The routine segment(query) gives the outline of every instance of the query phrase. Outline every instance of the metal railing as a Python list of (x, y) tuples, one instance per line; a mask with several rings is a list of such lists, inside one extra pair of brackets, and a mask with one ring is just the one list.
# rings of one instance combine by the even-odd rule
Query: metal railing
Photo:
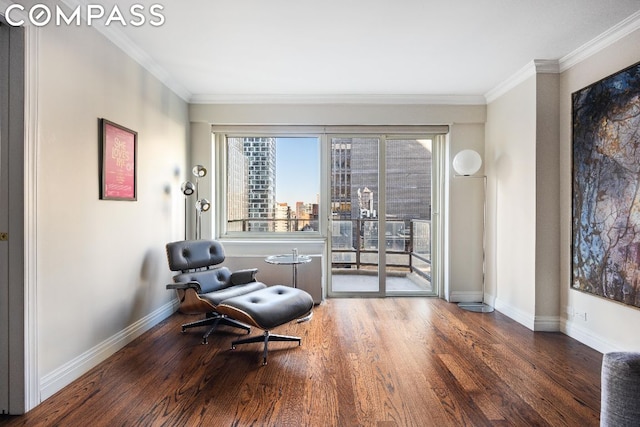
[(227, 223), (227, 229), (231, 232), (287, 232), (310, 231), (318, 231), (319, 227), (319, 223), (317, 219), (272, 219), (252, 218), (250, 219), (245, 219), (229, 220)]
[[(421, 276), (430, 281), (431, 277), (431, 221), (415, 219), (411, 220), (386, 220), (385, 240), (386, 267), (390, 268), (403, 269)], [(331, 266), (335, 269), (367, 270), (378, 266), (378, 219), (345, 219), (332, 221), (331, 249), (332, 255)], [(228, 221), (228, 231), (235, 232), (278, 232), (319, 231), (318, 219), (241, 219)]]
[[(404, 268), (431, 281), (431, 220), (386, 220), (385, 240), (386, 268)], [(378, 237), (378, 219), (356, 219), (354, 220), (333, 220), (332, 225), (332, 268), (349, 268), (357, 270), (378, 266), (378, 254), (379, 250)]]

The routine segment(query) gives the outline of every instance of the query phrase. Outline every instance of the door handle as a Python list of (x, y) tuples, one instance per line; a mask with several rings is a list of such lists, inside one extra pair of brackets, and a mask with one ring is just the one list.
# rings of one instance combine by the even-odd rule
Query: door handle
[(8, 241), (8, 233), (6, 232), (0, 232), (0, 241)]

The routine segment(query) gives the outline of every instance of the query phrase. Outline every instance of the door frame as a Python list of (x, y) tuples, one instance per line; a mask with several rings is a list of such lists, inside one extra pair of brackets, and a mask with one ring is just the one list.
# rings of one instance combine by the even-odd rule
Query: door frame
[[(378, 218), (378, 242), (385, 242), (386, 218), (382, 206), (386, 212), (386, 178), (387, 174), (386, 155), (387, 140), (431, 138), (433, 142), (432, 149), (433, 158), (432, 169), (432, 210), (431, 214), (432, 228), (431, 242), (432, 254), (431, 262), (432, 268), (431, 282), (433, 287), (433, 293), (427, 296), (441, 297), (443, 293), (443, 286), (442, 265), (444, 245), (442, 239), (443, 222), (444, 172), (445, 147), (448, 131), (417, 133), (413, 131), (405, 133), (397, 131), (403, 127), (399, 125), (393, 133), (381, 133), (377, 132), (367, 133), (328, 133), (324, 135), (326, 149), (325, 155), (329, 160), (326, 164), (326, 182), (327, 188), (324, 206), (331, 206), (331, 156), (332, 138), (378, 138), (378, 211), (383, 213)], [(384, 297), (397, 295), (388, 295), (386, 288), (386, 251), (378, 252), (378, 291), (362, 292), (334, 292), (332, 288), (333, 284), (332, 271), (332, 220), (331, 209), (327, 211), (327, 243), (326, 258), (327, 284), (326, 295), (331, 298), (352, 297)]]
[(4, 331), (7, 346), (2, 357), (8, 368), (7, 376), (2, 379), (2, 412), (12, 414), (25, 412), (24, 385), (25, 362), (24, 337), (25, 324), (24, 311), (25, 304), (24, 269), (24, 114), (24, 60), (25, 54), (24, 29), (10, 26), (3, 19), (1, 28), (4, 41), (3, 55), (6, 62), (6, 98), (2, 100), (2, 115), (6, 121), (2, 139), (3, 151), (7, 157), (5, 178), (7, 211), (7, 230), (1, 230), (8, 233), (8, 239), (0, 244), (7, 245), (6, 258), (7, 271), (5, 289), (7, 301), (2, 307), (2, 318), (7, 320)]
[[(9, 120), (10, 126), (8, 144), (10, 162), (8, 203), (9, 263), (8, 310), (7, 316), (9, 381), (8, 400), (8, 414), (22, 414), (37, 406), (40, 402), (37, 356), (37, 296), (36, 271), (37, 214), (36, 210), (37, 192), (37, 82), (38, 31), (34, 26), (15, 27), (8, 25), (10, 37), (10, 69)], [(6, 22), (0, 14), (0, 20)], [(1, 0), (0, 4), (7, 4)]]

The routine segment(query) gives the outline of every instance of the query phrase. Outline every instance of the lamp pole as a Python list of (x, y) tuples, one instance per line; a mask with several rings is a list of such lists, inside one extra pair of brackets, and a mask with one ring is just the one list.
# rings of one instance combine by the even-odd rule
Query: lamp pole
[(195, 187), (193, 183), (189, 181), (185, 181), (181, 186), (181, 190), (185, 197), (184, 205), (185, 203), (184, 212), (185, 212), (184, 219), (184, 239), (186, 240), (188, 239), (187, 232), (187, 204), (188, 198), (195, 192)]

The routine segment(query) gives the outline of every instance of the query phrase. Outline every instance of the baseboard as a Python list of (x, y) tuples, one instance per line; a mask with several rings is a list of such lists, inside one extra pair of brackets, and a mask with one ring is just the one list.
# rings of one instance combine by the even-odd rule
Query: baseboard
[(518, 309), (496, 298), (495, 305), (495, 309), (533, 331), (540, 332), (557, 332), (561, 331), (561, 316), (536, 316)]
[(601, 336), (595, 334), (590, 330), (582, 327), (582, 322), (571, 321), (564, 319), (560, 316), (533, 316), (520, 310), (516, 309), (500, 300), (496, 300), (495, 309), (528, 328), (534, 331), (555, 332), (561, 332), (570, 337), (602, 353), (617, 351), (621, 351), (621, 349)]
[(534, 316), (528, 313), (518, 309), (512, 306), (497, 298), (495, 301), (495, 309), (505, 315), (509, 317), (515, 321), (521, 324), (529, 329), (534, 330), (535, 325), (535, 321)]
[(482, 291), (452, 291), (449, 295), (448, 301), (453, 303), (466, 302), (464, 303), (475, 302), (480, 302), (482, 299)]
[(154, 326), (174, 313), (178, 307), (178, 300), (172, 300), (146, 316), (99, 344), (58, 368), (42, 377), (40, 381), (39, 394), (40, 403), (45, 400), (69, 384), (112, 355), (117, 351)]
[(562, 325), (561, 332), (594, 349), (604, 354), (609, 352), (620, 351), (622, 350), (614, 344), (608, 341), (602, 337), (595, 334), (591, 331), (580, 326), (580, 322), (564, 320)]
[(535, 316), (534, 323), (534, 331), (539, 332), (557, 332), (561, 331), (561, 320), (560, 316)]

